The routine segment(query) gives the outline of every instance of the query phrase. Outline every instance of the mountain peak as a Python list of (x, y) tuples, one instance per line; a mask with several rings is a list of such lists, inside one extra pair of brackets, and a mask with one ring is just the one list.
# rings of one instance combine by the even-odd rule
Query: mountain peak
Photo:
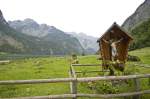
[(0, 17), (2, 15), (2, 11), (0, 9)]
[(3, 16), (3, 14), (1, 10), (0, 11), (0, 23), (4, 24), (8, 24)]
[(27, 24), (33, 24), (38, 26), (38, 24), (35, 20), (28, 18), (26, 18), (26, 20), (25, 18), (23, 22)]
[(24, 21), (29, 22), (36, 22), (34, 20), (30, 18), (26, 18), (25, 20), (24, 18)]

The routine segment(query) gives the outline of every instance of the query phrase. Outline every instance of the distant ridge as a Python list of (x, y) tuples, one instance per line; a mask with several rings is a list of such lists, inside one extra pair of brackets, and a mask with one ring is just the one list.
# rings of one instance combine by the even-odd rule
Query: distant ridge
[[(2, 11), (0, 11), (0, 52), (20, 53), (25, 54), (35, 54), (58, 55), (63, 55), (70, 54), (74, 53), (79, 54), (83, 53), (83, 49), (79, 41), (74, 37), (68, 34), (66, 34), (62, 31), (52, 26), (50, 30), (49, 27), (50, 26), (44, 25), (45, 24), (39, 25), (42, 27), (41, 32), (38, 32), (37, 31), (39, 27), (39, 26), (36, 22), (31, 19), (28, 19), (24, 20), (28, 23), (24, 24), (17, 24), (21, 22), (22, 21), (15, 21), (15, 26), (13, 22), (6, 22), (5, 18), (3, 16)], [(42, 31), (42, 29), (45, 30), (47, 30), (46, 31)], [(32, 33), (31, 30), (34, 30)], [(47, 31), (48, 31), (47, 35), (46, 32)], [(12, 25), (13, 23), (13, 27)], [(48, 30), (47, 28), (48, 26)], [(36, 34), (33, 34), (34, 33)], [(41, 36), (40, 34), (41, 33)], [(36, 35), (38, 36), (35, 36)]]
[(83, 47), (85, 51), (85, 53), (91, 54), (95, 54), (99, 48), (97, 41), (98, 38), (91, 36), (88, 35), (84, 33), (77, 33), (73, 32), (69, 32), (67, 33), (72, 35), (72, 36), (77, 38)]
[[(79, 33), (78, 35), (78, 33), (70, 32), (65, 32), (56, 28), (57, 27), (46, 25), (48, 24), (39, 24), (35, 21), (32, 19), (26, 18), (28, 19), (21, 20), (9, 21), (9, 25), (13, 28), (27, 35), (38, 37), (42, 39), (42, 40), (51, 41), (51, 42), (54, 41), (56, 42), (56, 39), (58, 42), (61, 38), (61, 40), (65, 39), (68, 39), (68, 42), (66, 43), (65, 44), (69, 43), (69, 40), (73, 45), (73, 42), (68, 38), (77, 39), (78, 41), (76, 41), (76, 46), (77, 44), (76, 49), (79, 48), (80, 52), (84, 53), (85, 54), (95, 54), (98, 49), (97, 41), (96, 43), (97, 38), (90, 36), (87, 35), (83, 33)], [(70, 47), (72, 46), (70, 45), (69, 45)], [(82, 50), (81, 48), (82, 45)], [(61, 42), (63, 41), (59, 41)], [(77, 43), (78, 42), (78, 45)]]

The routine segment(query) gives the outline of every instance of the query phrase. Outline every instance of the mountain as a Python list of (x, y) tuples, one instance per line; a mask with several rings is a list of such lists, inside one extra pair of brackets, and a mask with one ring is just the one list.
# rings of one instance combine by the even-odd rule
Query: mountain
[[(31, 36), (26, 35), (17, 31), (9, 26), (9, 24), (8, 24), (3, 16), (2, 12), (0, 10), (0, 52), (18, 53), (30, 53), (28, 54), (33, 53), (31, 54), (40, 53), (38, 54), (43, 53), (47, 52), (45, 50), (47, 49), (44, 49), (44, 52), (42, 48), (44, 48), (44, 47), (43, 43), (45, 42), (40, 42), (42, 41), (38, 38)], [(46, 44), (45, 46), (47, 46)]]
[(150, 35), (150, 0), (145, 0), (144, 3), (141, 4), (131, 16), (126, 19), (122, 26), (125, 30), (129, 31), (132, 36), (133, 36), (134, 40), (130, 47), (131, 51), (132, 50), (145, 47), (149, 47), (150, 45), (150, 39), (149, 41)]
[[(97, 38), (90, 36), (87, 35), (83, 33), (79, 33), (79, 34), (72, 32), (64, 32), (60, 30), (53, 26), (50, 26), (46, 24), (39, 24), (35, 21), (31, 19), (27, 18), (29, 19), (26, 19), (22, 21), (21, 20), (9, 21), (9, 25), (15, 29), (25, 34), (41, 38), (43, 40), (50, 41), (52, 42), (56, 40), (61, 43), (55, 44), (55, 46), (59, 45), (59, 44), (73, 48), (73, 47), (77, 46), (81, 46), (84, 48), (78, 47), (76, 47), (77, 50), (81, 50), (79, 51), (86, 54), (93, 54), (98, 50), (98, 46), (97, 41), (96, 43)], [(77, 39), (76, 41), (70, 40), (72, 39), (76, 40), (74, 39), (78, 38)], [(72, 45), (67, 45), (68, 43), (72, 43)], [(61, 44), (62, 42), (64, 44)], [(62, 46), (61, 48), (63, 48)], [(68, 50), (70, 50), (69, 48)]]
[(2, 13), (0, 9), (0, 51), (16, 52), (18, 52), (24, 51), (24, 45), (25, 44), (21, 43), (20, 38), (23, 40), (21, 37), (22, 36), (17, 34), (20, 34), (16, 32), (18, 31), (13, 30), (15, 29), (10, 28), (8, 24), (4, 18)]
[(5, 25), (9, 25), (8, 24), (4, 18), (1, 10), (0, 11), (0, 23)]
[[(44, 31), (41, 30), (41, 32), (34, 32), (38, 29), (36, 29), (39, 25), (31, 22), (33, 22), (34, 21), (27, 19), (28, 25), (27, 24), (23, 25), (19, 24), (12, 28), (12, 25), (8, 24), (11, 22), (8, 23), (3, 16), (2, 12), (0, 10), (0, 51), (3, 52), (19, 53), (30, 54), (45, 54), (62, 55), (69, 54), (73, 53), (80, 54), (83, 52), (83, 49), (81, 45), (77, 39), (69, 35), (64, 33), (64, 32), (52, 27), (54, 29), (50, 29), (50, 30), (52, 34), (51, 36), (50, 31), (47, 35)], [(31, 30), (27, 28), (31, 26), (32, 26), (35, 31), (33, 32), (29, 31)], [(27, 32), (25, 34), (24, 30), (25, 31)], [(19, 22), (18, 20), (16, 23)], [(41, 25), (44, 26), (45, 26), (46, 25)], [(12, 21), (11, 23), (13, 23)], [(42, 27), (44, 28), (46, 27)], [(24, 31), (22, 31), (23, 29)], [(49, 31), (48, 29), (47, 31)], [(36, 35), (38, 36), (35, 36)]]
[(22, 21), (20, 20), (11, 21), (8, 21), (9, 25), (15, 29), (22, 32), (22, 33), (33, 36), (40, 37), (46, 36), (48, 34), (54, 33), (58, 31), (56, 30), (60, 31), (53, 26), (50, 26), (46, 24), (39, 24), (35, 21), (32, 19), (28, 18)]
[(148, 20), (143, 22), (139, 25), (137, 26), (133, 29), (132, 29), (131, 33), (134, 38), (134, 42), (133, 43), (130, 47), (130, 49), (134, 49), (133, 50), (135, 49), (147, 47), (150, 47), (150, 38), (149, 40), (150, 36), (150, 17)]
[(98, 38), (84, 34), (85, 33), (77, 33), (73, 32), (69, 32), (67, 33), (72, 35), (72, 36), (77, 38), (83, 47), (85, 51), (85, 53), (89, 54), (93, 54), (96, 53), (99, 48), (97, 41)]
[(131, 16), (126, 19), (122, 26), (125, 30), (130, 31), (134, 28), (140, 24), (144, 21), (148, 20), (150, 17), (150, 0), (145, 0), (145, 2), (141, 4)]

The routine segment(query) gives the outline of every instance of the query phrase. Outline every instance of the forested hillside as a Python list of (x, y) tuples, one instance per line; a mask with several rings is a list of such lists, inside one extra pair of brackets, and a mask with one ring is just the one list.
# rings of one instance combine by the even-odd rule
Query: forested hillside
[(131, 44), (131, 49), (135, 49), (139, 48), (148, 47), (150, 46), (150, 18), (149, 20), (142, 23), (136, 27), (131, 31), (131, 35), (134, 37), (134, 41), (132, 45)]

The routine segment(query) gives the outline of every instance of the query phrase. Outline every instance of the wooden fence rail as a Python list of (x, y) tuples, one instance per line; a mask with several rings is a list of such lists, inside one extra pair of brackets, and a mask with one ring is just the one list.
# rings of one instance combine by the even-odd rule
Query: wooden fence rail
[[(62, 99), (75, 98), (80, 97), (95, 98), (100, 98), (104, 99), (111, 98), (117, 98), (127, 96), (132, 96), (145, 94), (149, 94), (150, 92), (150, 90), (143, 90), (145, 91), (133, 92), (124, 93), (116, 94), (104, 94), (106, 95), (102, 94), (84, 94), (80, 93), (76, 94), (67, 94), (55, 95), (41, 96), (28, 97), (24, 97), (14, 98), (13, 99)], [(7, 98), (8, 99), (12, 99), (13, 98)], [(6, 98), (3, 98), (3, 99), (7, 99)]]
[(72, 64), (72, 66), (101, 66), (101, 64)]
[(72, 82), (74, 81), (79, 82), (83, 82), (98, 81), (102, 81), (117, 80), (124, 80), (129, 79), (133, 79), (137, 78), (135, 79), (142, 78), (149, 78), (150, 76), (150, 74), (143, 74), (139, 75), (135, 75), (121, 76), (109, 76), (95, 77), (90, 77), (76, 78), (61, 78), (47, 79), (41, 79), (27, 80), (12, 80), (0, 81), (0, 85), (4, 85), (17, 84), (32, 84), (47, 83), (52, 83), (67, 82)]
[[(27, 97), (12, 98), (15, 99), (63, 99), (70, 98), (77, 99), (77, 97), (87, 97), (91, 98), (95, 97), (100, 98), (109, 98), (118, 97), (131, 96), (135, 96), (136, 94), (136, 98), (134, 99), (139, 99), (138, 95), (145, 94), (150, 94), (150, 90), (148, 90), (140, 91), (138, 80), (138, 79), (143, 78), (150, 78), (150, 74), (142, 74), (140, 75), (136, 75), (120, 76), (108, 76), (96, 77), (92, 77), (76, 78), (77, 77), (63, 78), (47, 79), (43, 79), (27, 80), (14, 80), (0, 81), (0, 85), (4, 85), (19, 84), (31, 84), (48, 83), (53, 83), (68, 82), (72, 83), (72, 86), (70, 86), (74, 89), (71, 90), (71, 94), (54, 95), (44, 96)], [(128, 79), (134, 79), (135, 81), (135, 92), (124, 93), (116, 94), (83, 94), (77, 93), (77, 83), (79, 82), (83, 82), (98, 81), (102, 81), (107, 80), (105, 81), (114, 80), (125, 80)]]

